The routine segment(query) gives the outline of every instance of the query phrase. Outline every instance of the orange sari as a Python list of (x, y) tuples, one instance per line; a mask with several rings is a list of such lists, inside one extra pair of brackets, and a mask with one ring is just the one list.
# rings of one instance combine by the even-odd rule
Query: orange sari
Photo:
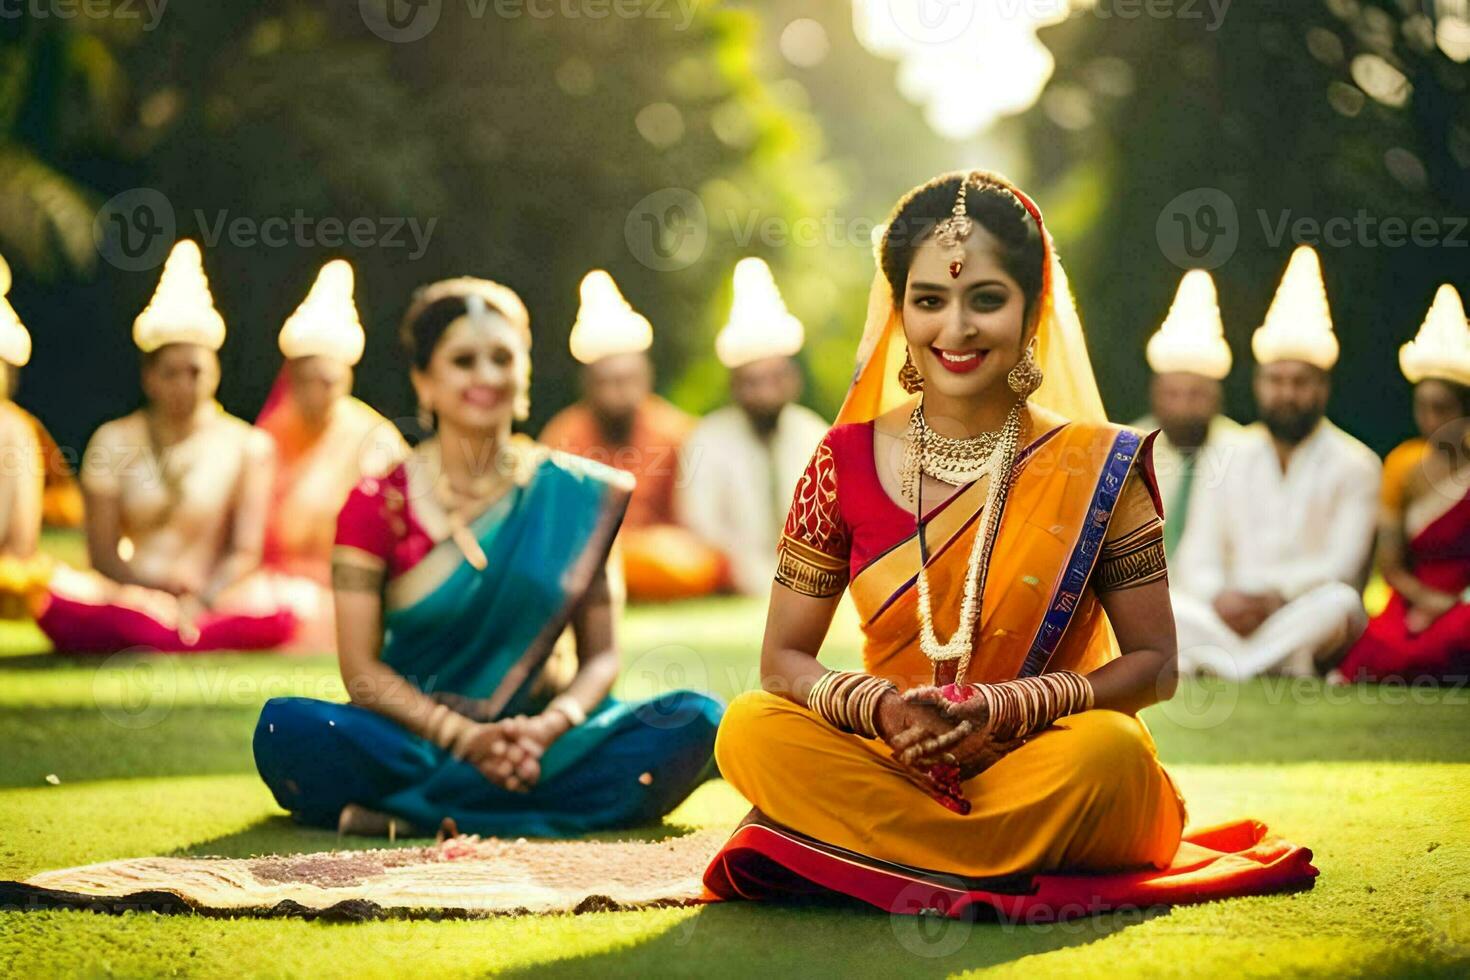
[[(1100, 555), (1113, 511), (1143, 443), (1137, 433), (1110, 426), (1067, 424), (1044, 435), (1019, 459), (992, 555), (978, 646), (984, 652), (970, 665), (969, 683), (989, 683), (1061, 668), (1088, 673), (1119, 654), (1094, 590), (1086, 585)], [(919, 622), (916, 583), (920, 543), (914, 534), (857, 572), (849, 587), (864, 625), (865, 669), (905, 688), (931, 683), (934, 669), (918, 646)], [(960, 596), (986, 486), (978, 482), (960, 490), (944, 509), (925, 524), (931, 555), (929, 573), (934, 596)], [(949, 602), (934, 607), (936, 633), (947, 637), (958, 627), (959, 603)]]
[[(1166, 865), (1179, 847), (1185, 814), (1183, 803), (1158, 761), (1143, 722), (1117, 711), (1095, 710), (1067, 717), (963, 785), (972, 812), (962, 815), (938, 806), (911, 773), (894, 761), (886, 745), (837, 731), (810, 710), (763, 690), (740, 695), (729, 708), (716, 746), (722, 772), (769, 820), (817, 840), (885, 861), (984, 878), (1060, 868), (1093, 870)], [(1135, 431), (1105, 424), (1064, 423), (1048, 431), (1018, 458), (993, 550), (968, 681), (992, 682), (1064, 668), (1087, 673), (1120, 654), (1097, 597), (1098, 589), (1162, 577), (1161, 526), (1149, 488), (1146, 441)], [(800, 593), (833, 595), (847, 585), (863, 625), (865, 670), (906, 689), (947, 680), (920, 651), (916, 580), (920, 545), (914, 528), (893, 543), (868, 513), (884, 506), (874, 477), (864, 480), (871, 426), (847, 426), (831, 432), (803, 478), (783, 540), (777, 580)], [(952, 633), (986, 487), (973, 482), (930, 513), (924, 522), (936, 633)], [(1109, 531), (1127, 489), (1127, 526)], [(1137, 541), (1148, 541), (1149, 562), (1139, 563)]]

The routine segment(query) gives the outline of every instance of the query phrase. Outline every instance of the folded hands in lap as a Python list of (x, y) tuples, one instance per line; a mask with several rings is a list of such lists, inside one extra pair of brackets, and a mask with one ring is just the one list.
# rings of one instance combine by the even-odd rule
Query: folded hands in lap
[(1239, 636), (1247, 637), (1254, 633), (1265, 621), (1285, 604), (1284, 599), (1275, 592), (1249, 593), (1228, 589), (1216, 597), (1213, 604), (1216, 613), (1225, 624)]
[(528, 792), (541, 776), (540, 760), (547, 749), (565, 730), (558, 714), (544, 714), (532, 716), (516, 716), (492, 722), (475, 724), (466, 728), (452, 746), (451, 755), (470, 763), (490, 782), (514, 792)]
[(968, 779), (984, 771), (1024, 741), (998, 739), (986, 732), (985, 702), (979, 698), (964, 702), (951, 702), (937, 686), (911, 689), (900, 698), (888, 699), (880, 710), (879, 723), (880, 733), (893, 752), (895, 760), (924, 778), (931, 767), (942, 765), (958, 766), (961, 779)]

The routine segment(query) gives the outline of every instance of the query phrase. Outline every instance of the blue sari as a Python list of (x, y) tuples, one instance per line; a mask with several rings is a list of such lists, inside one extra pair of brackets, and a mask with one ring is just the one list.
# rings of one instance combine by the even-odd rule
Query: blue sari
[[(462, 832), (501, 836), (563, 836), (657, 820), (684, 799), (707, 774), (722, 707), (709, 696), (685, 690), (644, 701), (625, 702), (609, 696), (585, 720), (552, 743), (541, 760), (541, 777), (528, 793), (508, 791), (488, 781), (478, 770), (376, 712), (358, 706), (301, 698), (278, 698), (266, 703), (254, 734), (257, 768), (280, 804), (302, 822), (333, 827), (348, 802), (396, 816), (427, 834), (451, 817)], [(488, 561), (484, 570), (475, 570), (452, 541), (440, 541), (419, 561), (390, 580), (385, 591), (383, 661), (425, 693), (480, 721), (538, 712), (551, 696), (541, 678), (555, 644), (604, 563), (626, 507), (629, 489), (625, 475), (589, 461), (552, 453), (535, 462), (533, 471), (470, 525)]]

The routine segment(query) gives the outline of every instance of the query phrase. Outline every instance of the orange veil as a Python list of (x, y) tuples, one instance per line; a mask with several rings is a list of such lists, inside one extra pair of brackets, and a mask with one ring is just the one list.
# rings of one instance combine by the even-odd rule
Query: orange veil
[[(1107, 420), (1088, 355), (1085, 338), (1065, 273), (1036, 203), (1004, 177), (984, 171), (968, 171), (965, 179), (999, 187), (1011, 193), (1034, 219), (1041, 233), (1044, 266), (1040, 302), (1036, 303), (1038, 360), (1045, 377), (1041, 388), (1030, 396), (1030, 403), (1076, 421), (1103, 422)], [(837, 423), (868, 421), (914, 398), (897, 381), (906, 351), (900, 312), (894, 308), (892, 292), (880, 264), (872, 283), (865, 326), (858, 349), (855, 375), (837, 419)]]

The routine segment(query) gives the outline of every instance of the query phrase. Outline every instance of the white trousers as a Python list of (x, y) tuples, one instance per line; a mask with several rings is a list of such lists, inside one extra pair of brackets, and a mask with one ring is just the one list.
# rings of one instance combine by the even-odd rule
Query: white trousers
[(1366, 627), (1368, 618), (1359, 593), (1346, 583), (1332, 582), (1316, 587), (1284, 605), (1248, 636), (1240, 636), (1224, 623), (1209, 602), (1177, 593), (1171, 597), (1177, 628), (1180, 674), (1191, 675), (1203, 670), (1228, 679), (1242, 680), (1272, 670), (1292, 676), (1314, 676), (1318, 662), (1357, 639)]

